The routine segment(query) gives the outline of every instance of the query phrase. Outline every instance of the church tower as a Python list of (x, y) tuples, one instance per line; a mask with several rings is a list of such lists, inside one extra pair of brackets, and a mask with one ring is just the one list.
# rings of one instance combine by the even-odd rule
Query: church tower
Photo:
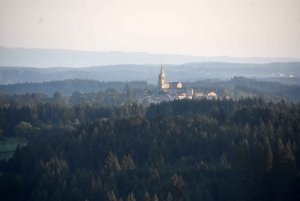
[(158, 88), (160, 89), (164, 89), (169, 88), (169, 86), (165, 79), (165, 76), (163, 66), (161, 66), (161, 70), (159, 75), (158, 84)]

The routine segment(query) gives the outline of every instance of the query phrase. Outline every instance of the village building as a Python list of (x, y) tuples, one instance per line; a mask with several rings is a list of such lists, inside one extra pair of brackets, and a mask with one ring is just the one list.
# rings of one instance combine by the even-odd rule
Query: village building
[(217, 99), (218, 96), (217, 95), (215, 92), (211, 92), (207, 94), (207, 97), (213, 99)]
[(210, 100), (214, 99), (218, 99), (218, 97), (216, 93), (215, 92), (211, 92), (207, 94), (203, 94), (202, 92), (195, 92), (193, 97), (196, 99), (205, 99), (203, 98)]
[(161, 66), (161, 69), (158, 78), (157, 93), (153, 93), (152, 95), (146, 95), (146, 94), (139, 97), (139, 101), (144, 105), (146, 106), (150, 104), (157, 104), (164, 101), (170, 101), (184, 99), (194, 99), (192, 98), (198, 99), (205, 98), (210, 100), (219, 98), (215, 92), (211, 92), (207, 94), (204, 95), (202, 92), (198, 92), (194, 93), (194, 89), (192, 88), (187, 87), (183, 87), (182, 83), (177, 81), (173, 82), (167, 82), (166, 79), (166, 75), (165, 75), (163, 66)]
[(166, 76), (164, 72), (163, 66), (161, 66), (161, 69), (158, 80), (158, 90), (161, 91), (165, 92), (167, 94), (174, 96), (179, 96), (177, 97), (178, 99), (187, 98), (192, 99), (194, 90), (191, 88), (183, 87), (181, 82), (167, 82), (166, 80)]

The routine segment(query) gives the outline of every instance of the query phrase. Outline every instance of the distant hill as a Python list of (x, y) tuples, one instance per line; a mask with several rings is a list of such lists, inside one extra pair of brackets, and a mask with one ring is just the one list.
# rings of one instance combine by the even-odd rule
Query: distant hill
[(194, 56), (164, 54), (152, 54), (140, 52), (134, 52), (130, 53), (122, 52), (97, 52), (79, 51), (60, 49), (35, 49), (15, 48), (1, 47), (0, 45), (0, 66), (38, 67), (83, 67), (107, 65), (132, 64), (160, 64), (163, 62), (167, 64), (179, 65), (184, 63), (195, 62), (218, 62), (241, 63), (257, 63), (259, 64), (275, 62), (300, 62), (300, 59), (294, 58), (278, 58), (280, 57), (272, 58), (257, 57), (241, 58), (235, 58), (227, 56), (214, 57)]
[[(123, 82), (130, 81), (147, 81), (148, 83), (157, 84), (158, 76), (160, 69), (160, 65), (141, 65), (129, 64), (127, 65), (115, 65), (91, 67), (79, 68), (64, 67), (50, 68), (11, 67), (0, 67), (0, 84), (7, 84), (27, 82), (38, 82), (53, 81), (69, 79), (86, 79), (102, 81), (119, 81)], [(166, 74), (166, 80), (170, 82), (171, 81), (191, 82), (200, 80), (215, 79), (227, 80), (235, 76), (241, 76), (250, 78), (265, 79), (272, 81), (280, 82), (288, 84), (300, 84), (300, 62), (284, 62), (280, 63), (258, 64), (223, 63), (219, 62), (204, 62), (202, 63), (190, 63), (179, 65), (164, 65), (164, 69)]]

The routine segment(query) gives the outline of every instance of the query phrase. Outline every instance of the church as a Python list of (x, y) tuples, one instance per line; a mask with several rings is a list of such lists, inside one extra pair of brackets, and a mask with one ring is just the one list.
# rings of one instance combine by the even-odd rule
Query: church
[(166, 80), (166, 76), (164, 72), (163, 66), (161, 66), (161, 69), (158, 80), (158, 90), (161, 91), (162, 91), (170, 95), (176, 95), (182, 97), (189, 98), (191, 99), (193, 95), (193, 89), (191, 88), (187, 88), (183, 87), (181, 82), (167, 82)]

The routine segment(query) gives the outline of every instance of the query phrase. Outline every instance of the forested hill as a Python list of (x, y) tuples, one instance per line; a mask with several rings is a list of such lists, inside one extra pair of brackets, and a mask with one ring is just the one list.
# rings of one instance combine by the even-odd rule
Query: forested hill
[(239, 99), (243, 97), (251, 97), (249, 98), (258, 97), (263, 97), (265, 100), (277, 102), (283, 99), (296, 102), (300, 101), (300, 84), (285, 84), (277, 82), (265, 81), (261, 80), (242, 77), (235, 76), (229, 80), (225, 81), (219, 80), (217, 79), (201, 80), (193, 82), (183, 82), (183, 86), (192, 87), (196, 91), (208, 92), (212, 91), (216, 92), (220, 96), (228, 96), (234, 99)]
[(120, 91), (124, 90), (126, 85), (134, 89), (144, 89), (148, 87), (148, 83), (145, 81), (136, 81), (126, 82), (112, 81), (108, 82), (93, 80), (76, 79), (72, 80), (66, 80), (56, 81), (37, 83), (20, 83), (4, 85), (0, 85), (0, 92), (4, 93), (15, 94), (38, 93), (43, 93), (49, 95), (47, 96), (52, 96), (57, 90), (64, 95), (69, 96), (76, 91), (91, 92), (97, 92), (108, 89), (115, 89)]
[[(145, 81), (117, 82), (112, 81), (110, 82), (102, 82), (95, 80), (73, 79), (75, 80), (66, 80), (36, 83), (21, 83), (4, 85), (0, 85), (0, 101), (7, 101), (20, 98), (21, 97), (9, 97), (15, 94), (27, 94), (27, 96), (23, 97), (25, 103), (31, 95), (36, 102), (39, 99), (46, 100), (53, 96), (55, 92), (59, 92), (64, 96), (72, 96), (74, 97), (81, 94), (81, 102), (91, 103), (98, 101), (97, 94), (101, 91), (105, 91), (109, 89), (113, 92), (117, 90), (122, 93), (128, 86), (134, 92), (136, 96), (146, 93), (151, 93), (155, 91), (155, 86), (150, 84)], [(264, 81), (248, 78), (236, 76), (226, 81), (215, 79), (200, 80), (193, 82), (183, 82), (183, 87), (192, 87), (195, 92), (199, 92), (208, 93), (212, 91), (216, 92), (218, 96), (223, 97), (227, 96), (234, 99), (247, 98), (262, 97), (267, 101), (277, 102), (283, 99), (296, 102), (300, 101), (300, 85), (292, 84), (285, 84), (277, 82)], [(77, 104), (80, 99), (77, 99), (76, 102)]]
[[(40, 68), (0, 66), (0, 84), (8, 84), (30, 82), (45, 82), (61, 80), (76, 79), (86, 79), (102, 81), (121, 81), (123, 82), (139, 80), (145, 80), (150, 83), (155, 84), (157, 83), (157, 77), (160, 71), (160, 65), (153, 65), (145, 64), (141, 65), (125, 64), (119, 64), (121, 65), (99, 66), (80, 68), (70, 68), (66, 67), (56, 68)], [(248, 63), (246, 64), (240, 63), (206, 62), (201, 63), (187, 63), (179, 65), (173, 65), (165, 64), (164, 69), (167, 81), (194, 81), (212, 79), (217, 79), (226, 80), (236, 76), (248, 77), (260, 79), (267, 79), (271, 81), (275, 81), (290, 84), (300, 84), (300, 62), (288, 62), (276, 63), (258, 64)]]
[[(300, 159), (300, 105), (283, 101), (276, 103), (266, 102), (262, 99), (252, 98), (238, 100), (183, 100), (153, 105), (145, 109), (130, 105), (117, 106), (129, 114), (133, 114), (130, 108), (134, 107), (136, 112), (142, 111), (133, 115), (119, 117), (114, 111), (116, 107), (109, 107), (114, 116), (95, 120), (101, 111), (97, 112), (90, 116), (82, 116), (83, 122), (78, 128), (63, 132), (58, 129), (53, 137), (49, 136), (42, 138), (35, 137), (26, 147), (19, 147), (12, 159), (0, 162), (0, 200), (107, 200), (111, 201), (124, 200), (282, 200), (300, 200), (300, 179), (299, 175)], [(47, 122), (48, 115), (40, 116), (45, 112), (33, 111), (30, 116), (42, 122)], [(90, 106), (79, 110), (84, 114), (89, 114)], [(76, 120), (71, 118), (59, 120), (63, 122), (71, 122)], [(48, 104), (48, 111), (53, 111)], [(58, 117), (65, 113), (57, 113)]]

